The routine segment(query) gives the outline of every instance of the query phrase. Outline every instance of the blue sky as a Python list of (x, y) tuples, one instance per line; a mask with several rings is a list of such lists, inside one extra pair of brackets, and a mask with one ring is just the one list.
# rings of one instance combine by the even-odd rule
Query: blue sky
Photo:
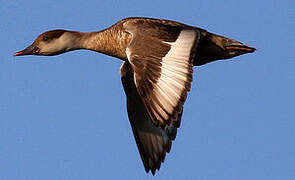
[[(295, 91), (294, 51), (295, 45), (295, 4), (293, 0), (277, 1), (273, 0), (223, 1), (187, 0), (177, 1), (140, 1), (136, 0), (122, 1), (100, 1), (96, 0), (82, 1), (34, 1), (0, 1), (1, 41), (0, 52), (0, 180), (48, 180), (57, 179), (61, 180), (128, 179), (164, 179), (257, 180), (266, 179), (271, 180), (294, 179), (295, 175), (295, 115), (294, 111)], [(124, 94), (119, 75), (120, 60), (93, 52), (85, 51), (77, 51), (53, 57), (28, 56), (14, 58), (13, 53), (31, 44), (37, 35), (47, 30), (61, 28), (86, 32), (100, 30), (127, 16), (142, 16), (171, 19), (202, 28), (240, 41), (258, 48), (255, 53), (237, 57), (228, 61), (219, 61), (195, 68), (192, 89), (185, 104), (182, 124), (172, 148), (160, 170), (154, 177), (144, 171), (127, 117)]]

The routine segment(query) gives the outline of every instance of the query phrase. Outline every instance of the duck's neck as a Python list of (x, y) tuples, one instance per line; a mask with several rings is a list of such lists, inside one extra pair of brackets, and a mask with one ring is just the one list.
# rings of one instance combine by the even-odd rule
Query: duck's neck
[(121, 33), (123, 32), (116, 31), (110, 30), (112, 29), (108, 29), (103, 31), (95, 32), (81, 33), (73, 32), (74, 36), (76, 36), (75, 40), (78, 40), (79, 44), (77, 49), (85, 49), (94, 51), (102, 53), (108, 55), (120, 58), (125, 60), (127, 58), (125, 48), (126, 50), (126, 43)]

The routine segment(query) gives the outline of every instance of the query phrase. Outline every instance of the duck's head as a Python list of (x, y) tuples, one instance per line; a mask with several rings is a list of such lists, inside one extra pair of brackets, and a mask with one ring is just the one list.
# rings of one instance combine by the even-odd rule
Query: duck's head
[(57, 29), (59, 30), (53, 30), (45, 32), (38, 36), (32, 44), (23, 50), (15, 53), (14, 56), (31, 55), (41, 55), (46, 56), (57, 55), (71, 50), (78, 49), (78, 47), (76, 41), (78, 32), (69, 31), (65, 30)]

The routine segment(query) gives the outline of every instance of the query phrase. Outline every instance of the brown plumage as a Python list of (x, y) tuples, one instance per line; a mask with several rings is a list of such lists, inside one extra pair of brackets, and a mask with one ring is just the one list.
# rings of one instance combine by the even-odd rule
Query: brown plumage
[(15, 56), (28, 55), (57, 55), (66, 52), (79, 49), (86, 49), (99, 52), (108, 55), (116, 57), (124, 61), (121, 67), (121, 76), (122, 82), (127, 98), (127, 105), (128, 115), (140, 155), (144, 165), (146, 172), (151, 171), (153, 175), (156, 170), (160, 170), (160, 165), (164, 161), (166, 153), (170, 152), (172, 142), (175, 138), (179, 127), (183, 110), (183, 106), (190, 88), (192, 80), (193, 66), (202, 65), (220, 59), (228, 59), (242, 54), (254, 52), (255, 48), (244, 45), (241, 43), (209, 32), (203, 29), (168, 20), (147, 18), (125, 18), (107, 29), (97, 32), (83, 33), (74, 31), (60, 30), (56, 30), (45, 32), (38, 36), (32, 45), (19, 52), (15, 53)]

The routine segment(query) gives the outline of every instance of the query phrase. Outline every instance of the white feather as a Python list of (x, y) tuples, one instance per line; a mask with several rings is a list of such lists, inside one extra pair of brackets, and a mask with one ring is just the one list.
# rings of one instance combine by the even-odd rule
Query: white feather
[[(155, 87), (156, 92), (160, 92), (157, 97), (163, 97), (159, 100), (165, 101), (169, 101), (169, 103), (163, 103), (168, 106), (166, 107), (169, 113), (172, 109), (177, 106), (182, 94), (185, 89), (186, 84), (188, 80), (188, 76), (191, 72), (191, 67), (190, 62), (191, 51), (194, 45), (196, 36), (196, 32), (193, 30), (182, 30), (178, 37), (176, 41), (172, 43), (170, 42), (164, 42), (172, 46), (169, 51), (162, 59), (161, 75)], [(164, 96), (163, 93), (169, 93), (169, 96)], [(169, 105), (175, 106), (170, 108)]]

